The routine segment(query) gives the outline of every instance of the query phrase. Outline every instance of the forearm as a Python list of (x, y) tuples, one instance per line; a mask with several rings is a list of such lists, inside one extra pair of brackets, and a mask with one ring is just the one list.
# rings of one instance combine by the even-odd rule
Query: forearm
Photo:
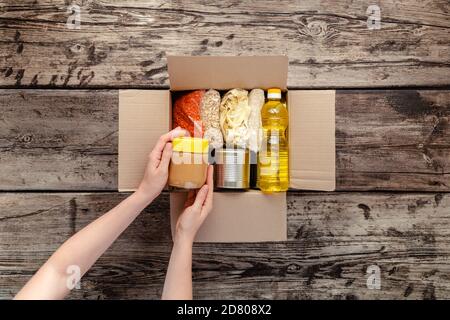
[(192, 240), (176, 239), (172, 251), (167, 272), (163, 290), (162, 299), (169, 300), (183, 300), (192, 299)]
[(134, 220), (146, 206), (152, 201), (136, 192), (105, 214), (94, 221), (74, 235), (61, 246), (50, 259), (49, 261), (61, 271), (65, 272), (68, 265), (76, 265), (80, 267), (82, 275), (84, 274)]
[(82, 277), (88, 270), (151, 201), (153, 197), (145, 196), (137, 191), (114, 208), (78, 232), (65, 242), (49, 259), (17, 295), (15, 299), (61, 299), (69, 293), (70, 289), (66, 284), (68, 276), (68, 266), (74, 266), (79, 269)]

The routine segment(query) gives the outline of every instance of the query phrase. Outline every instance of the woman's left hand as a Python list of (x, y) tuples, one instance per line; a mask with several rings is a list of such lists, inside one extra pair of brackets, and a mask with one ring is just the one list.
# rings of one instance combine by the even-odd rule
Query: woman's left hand
[(201, 187), (198, 191), (192, 191), (188, 193), (188, 196), (184, 206), (185, 208), (183, 212), (179, 217), (176, 225), (175, 242), (183, 241), (192, 244), (198, 230), (212, 209), (213, 205), (213, 194), (214, 190), (213, 175), (213, 166), (209, 164), (208, 168), (206, 184)]

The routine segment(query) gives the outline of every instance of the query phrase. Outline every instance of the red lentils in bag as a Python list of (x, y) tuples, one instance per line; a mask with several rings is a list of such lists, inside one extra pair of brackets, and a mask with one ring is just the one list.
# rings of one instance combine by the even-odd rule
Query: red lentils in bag
[(196, 132), (197, 135), (203, 136), (203, 126), (201, 122), (200, 104), (204, 95), (205, 91), (203, 90), (196, 90), (184, 94), (179, 97), (175, 102), (173, 110), (173, 129), (179, 126), (184, 129), (188, 130), (191, 136), (194, 137), (194, 128), (197, 127)]

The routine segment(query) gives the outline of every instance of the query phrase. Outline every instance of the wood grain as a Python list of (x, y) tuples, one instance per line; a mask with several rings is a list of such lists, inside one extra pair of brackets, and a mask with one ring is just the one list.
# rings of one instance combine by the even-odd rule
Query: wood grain
[[(117, 190), (118, 97), (117, 91), (51, 90), (7, 90), (0, 90), (0, 166), (5, 169), (0, 171), (0, 190)], [(450, 191), (450, 90), (338, 90), (336, 96), (336, 164), (337, 190), (383, 190)]]
[[(193, 272), (195, 297), (201, 299), (212, 298), (329, 299), (448, 299), (450, 295), (450, 250), (449, 211), (450, 195), (446, 193), (402, 193), (394, 194), (373, 192), (359, 193), (320, 193), (307, 192), (288, 194), (288, 242), (249, 244), (199, 244), (195, 246)], [(127, 194), (107, 193), (2, 193), (0, 197), (0, 298), (11, 298), (54, 250), (69, 236), (119, 202)], [(169, 235), (168, 204), (167, 194), (163, 194), (154, 205), (150, 206), (116, 242), (82, 280), (82, 289), (74, 291), (70, 298), (107, 299), (135, 298), (140, 299), (156, 299), (160, 297), (171, 247)], [(371, 290), (366, 287), (367, 269), (372, 264), (381, 268), (381, 290)]]
[(446, 90), (339, 90), (336, 95), (336, 169), (338, 190), (417, 190), (450, 191), (450, 91)]
[(110, 190), (117, 190), (118, 91), (92, 91), (80, 90), (75, 92), (59, 90), (50, 91), (40, 90), (15, 91), (11, 90), (0, 90), (0, 190), (54, 189), (87, 190), (95, 189)]
[[(378, 2), (381, 10), (381, 30), (368, 30), (366, 11), (372, 0), (350, 1), (292, 1), (284, 0), (240, 1), (86, 0), (67, 1), (59, 0), (4, 0), (0, 6), (0, 89), (0, 119), (0, 299), (12, 298), (31, 276), (66, 239), (124, 199), (128, 194), (114, 192), (117, 188), (118, 88), (169, 88), (166, 55), (251, 55), (284, 54), (290, 58), (288, 86), (292, 88), (343, 88), (336, 93), (336, 172), (338, 193), (288, 192), (288, 241), (277, 243), (198, 244), (194, 246), (193, 266), (194, 298), (202, 299), (450, 299), (450, 75), (450, 3), (446, 0), (389, 0)], [(70, 298), (103, 299), (160, 299), (171, 248), (168, 193), (164, 193), (147, 208), (90, 270)], [(81, 30), (69, 30), (66, 25), (70, 2), (81, 6)], [(381, 290), (367, 289), (367, 267), (377, 265), (381, 270)], [(410, 89), (385, 90), (399, 85)], [(423, 87), (440, 87), (440, 90), (428, 90)]]
[(366, 9), (374, 2), (369, 0), (353, 1), (281, 1), (267, 0), (254, 2), (227, 0), (213, 3), (205, 1), (154, 1), (144, 0), (122, 1), (73, 1), (81, 5), (81, 30), (71, 30), (65, 25), (71, 13), (67, 13), (68, 1), (31, 0), (23, 1), (6, 0), (1, 7), (0, 26), (3, 40), (0, 44), (0, 87), (97, 87), (119, 88), (132, 87), (167, 87), (169, 83), (165, 58), (167, 54), (190, 55), (250, 55), (287, 54), (290, 59), (288, 86), (308, 88), (329, 87), (444, 86), (450, 84), (450, 6), (447, 0), (417, 1), (411, 0), (381, 2), (381, 30), (368, 30)]

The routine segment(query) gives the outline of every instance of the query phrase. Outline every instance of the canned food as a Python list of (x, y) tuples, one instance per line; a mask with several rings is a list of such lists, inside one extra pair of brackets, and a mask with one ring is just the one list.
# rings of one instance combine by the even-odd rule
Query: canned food
[(248, 149), (228, 149), (216, 149), (215, 158), (216, 162), (214, 171), (216, 175), (215, 180), (216, 186), (217, 188), (238, 189), (245, 189), (249, 188), (250, 180), (250, 170), (249, 153)]

